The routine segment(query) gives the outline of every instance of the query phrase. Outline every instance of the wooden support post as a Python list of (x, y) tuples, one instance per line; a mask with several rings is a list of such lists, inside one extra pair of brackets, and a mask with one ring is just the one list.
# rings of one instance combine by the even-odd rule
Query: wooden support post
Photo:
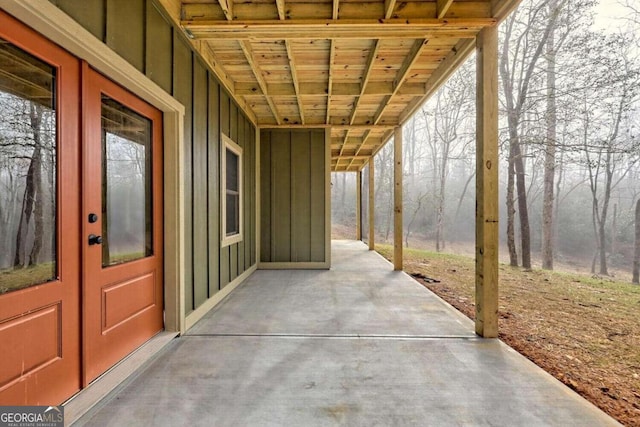
[(393, 258), (394, 270), (399, 271), (403, 270), (403, 247), (402, 243), (403, 239), (403, 187), (402, 136), (402, 127), (400, 125), (394, 129), (394, 254)]
[(357, 171), (356, 174), (356, 235), (356, 240), (362, 240), (362, 171)]
[(477, 334), (486, 338), (498, 337), (498, 221), (499, 215), (498, 200), (498, 34), (497, 27), (488, 27), (481, 31), (476, 39), (477, 57), (477, 93), (476, 97), (477, 109), (476, 190), (476, 312), (475, 329)]
[(368, 218), (369, 223), (368, 225), (369, 229), (368, 236), (368, 240), (369, 250), (375, 250), (375, 172), (374, 163), (375, 165), (374, 157), (371, 157), (369, 161), (368, 194)]

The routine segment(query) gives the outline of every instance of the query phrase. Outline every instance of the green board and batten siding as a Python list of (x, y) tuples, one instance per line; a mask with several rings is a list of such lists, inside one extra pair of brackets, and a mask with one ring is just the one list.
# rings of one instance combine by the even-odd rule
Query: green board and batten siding
[[(217, 81), (215, 77), (198, 55), (193, 51), (183, 34), (174, 27), (152, 0), (49, 0), (185, 106), (184, 130), (185, 218), (185, 313), (190, 314), (221, 289), (255, 264), (255, 161), (255, 128)], [(220, 190), (219, 186), (220, 132), (224, 132), (244, 149), (244, 178), (245, 186), (244, 237), (243, 242), (220, 249)]]
[(327, 213), (328, 209), (328, 156), (324, 129), (318, 130), (263, 130), (260, 137), (261, 235), (261, 253), (260, 268), (276, 267), (329, 268), (328, 250), (329, 246)]

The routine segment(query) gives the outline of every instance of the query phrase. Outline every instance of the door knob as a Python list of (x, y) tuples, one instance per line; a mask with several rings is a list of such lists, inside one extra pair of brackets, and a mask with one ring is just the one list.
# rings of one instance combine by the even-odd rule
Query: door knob
[(98, 221), (98, 215), (94, 213), (90, 213), (88, 216), (88, 222), (90, 223), (94, 223)]
[(98, 235), (92, 234), (90, 234), (88, 238), (88, 241), (89, 245), (94, 245), (103, 243), (102, 242), (102, 237)]

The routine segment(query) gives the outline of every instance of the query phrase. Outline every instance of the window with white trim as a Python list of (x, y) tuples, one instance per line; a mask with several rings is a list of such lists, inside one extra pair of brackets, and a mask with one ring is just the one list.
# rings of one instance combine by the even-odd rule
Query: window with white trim
[(222, 138), (223, 142), (221, 176), (222, 222), (222, 246), (225, 246), (242, 241), (243, 203), (243, 177), (242, 171), (243, 149), (223, 133)]

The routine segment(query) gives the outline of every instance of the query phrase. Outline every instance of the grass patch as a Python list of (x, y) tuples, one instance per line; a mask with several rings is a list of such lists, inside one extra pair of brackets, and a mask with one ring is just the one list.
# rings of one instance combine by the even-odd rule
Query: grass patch
[[(630, 426), (640, 426), (640, 290), (640, 286), (605, 278), (542, 270), (527, 271), (501, 264), (499, 268), (499, 327), (501, 339), (624, 424)], [(475, 261), (469, 257), (412, 249), (404, 249), (404, 270), (411, 275), (419, 274), (441, 281), (437, 283), (420, 282), (472, 319), (475, 313), (474, 297), (475, 291)], [(392, 258), (393, 248), (388, 245), (376, 245), (376, 250), (388, 259)]]
[(53, 280), (56, 275), (54, 262), (49, 262), (47, 263), (43, 263), (33, 266), (15, 269), (13, 268), (0, 270), (0, 294), (21, 289)]
[(125, 253), (112, 254), (109, 261), (109, 265), (115, 265), (124, 263), (132, 261), (139, 259), (146, 257), (145, 256), (144, 252), (140, 251), (139, 252)]

